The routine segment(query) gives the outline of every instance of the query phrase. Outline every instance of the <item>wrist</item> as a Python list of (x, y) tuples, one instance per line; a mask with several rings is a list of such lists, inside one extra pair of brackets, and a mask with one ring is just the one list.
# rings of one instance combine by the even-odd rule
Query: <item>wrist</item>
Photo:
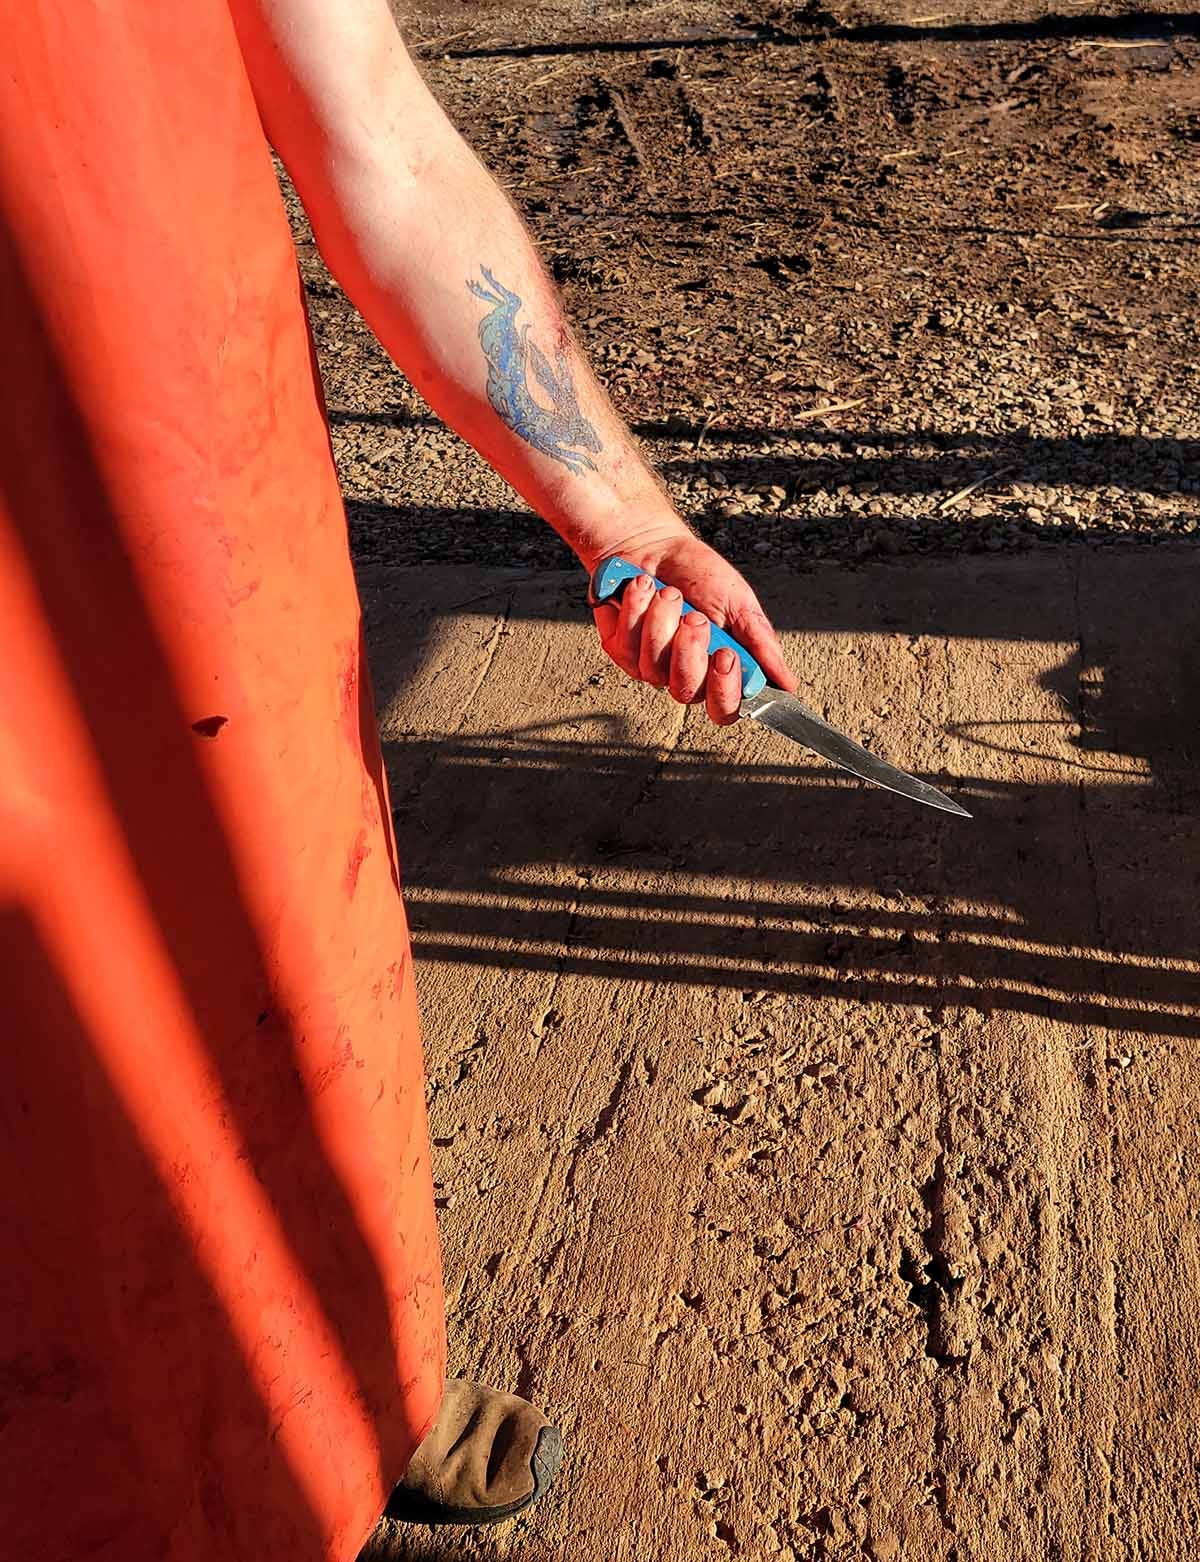
[(644, 502), (629, 500), (610, 512), (570, 517), (550, 517), (551, 523), (575, 553), (589, 575), (601, 560), (618, 554), (643, 568), (653, 570), (661, 558), (673, 547), (695, 535), (686, 522), (658, 491)]

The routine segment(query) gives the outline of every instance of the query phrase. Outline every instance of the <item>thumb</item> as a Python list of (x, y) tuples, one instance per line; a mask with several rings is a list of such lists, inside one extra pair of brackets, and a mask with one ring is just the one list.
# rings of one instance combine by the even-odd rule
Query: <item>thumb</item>
[(797, 686), (797, 679), (788, 666), (778, 637), (765, 613), (756, 605), (752, 608), (732, 614), (727, 629), (758, 661), (771, 684), (780, 689), (793, 693)]

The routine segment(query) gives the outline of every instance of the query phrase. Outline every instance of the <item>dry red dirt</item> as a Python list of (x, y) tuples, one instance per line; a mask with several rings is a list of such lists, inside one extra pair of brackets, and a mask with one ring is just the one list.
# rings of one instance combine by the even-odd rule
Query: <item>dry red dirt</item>
[(425, 1018), (454, 1368), (531, 1394), (563, 1422), (572, 1452), (558, 1491), (516, 1528), (487, 1538), (412, 1534), (402, 1556), (627, 1562), (800, 1558), (981, 1562), (1189, 1558), (1200, 1521), (1196, 1482), (1200, 1267), (1195, 1054), (1200, 1028), (1196, 747), (1200, 716), (1194, 559), (1173, 548), (1142, 559), (1104, 555), (833, 569), (777, 580), (768, 599), (811, 702), (903, 765), (957, 791), (976, 815), (968, 824), (850, 782), (748, 722), (722, 731), (606, 668), (580, 601), (579, 576), (440, 568), (367, 572), (366, 597)]
[(951, 821), (847, 782), (747, 723), (719, 733), (605, 665), (582, 605), (582, 578), (551, 533), (421, 404), (331, 285), (295, 213), (367, 607), (423, 995), (454, 1369), (531, 1394), (564, 1424), (571, 1452), (558, 1489), (528, 1520), (491, 1535), (410, 1533), (400, 1555), (603, 1562), (1036, 1562), (1190, 1558), (1196, 1537), (1200, 1255), (1196, 1098), (1199, 660), (1197, 624), (1200, 17), (1179, 5), (982, 3), (941, 13), (927, 0), (724, 8), (662, 4), (421, 5), (405, 21), (439, 94), (532, 223), (603, 377), (698, 527), (746, 567), (783, 630), (810, 703), (902, 765), (963, 791), (976, 820)]
[[(939, 14), (926, 0), (725, 12), (713, 6), (458, 5), (412, 16), (408, 30), (443, 101), (531, 222), (599, 371), (689, 516), (732, 557), (756, 570), (804, 569), (815, 559), (925, 556), (955, 551), (1014, 553), (1093, 542), (1138, 548), (1194, 533), (1200, 511), (1200, 390), (1195, 355), (1200, 207), (1200, 26), (1196, 11), (1068, 4), (1056, 18), (1006, 0)], [(375, 561), (568, 564), (563, 546), (464, 445), (433, 420), (330, 284), (298, 222), (356, 549)]]

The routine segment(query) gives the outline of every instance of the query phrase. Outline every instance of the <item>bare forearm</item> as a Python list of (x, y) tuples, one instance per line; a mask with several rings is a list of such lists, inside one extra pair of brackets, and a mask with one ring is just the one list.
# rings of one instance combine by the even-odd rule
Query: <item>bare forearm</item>
[[(605, 553), (636, 544), (639, 528), (655, 539), (683, 526), (569, 333), (559, 297), (514, 209), (430, 95), (393, 32), (391, 40), (373, 39), (374, 95), (350, 126), (321, 124), (304, 103), (269, 90), (263, 116), (312, 220), (315, 236), (330, 269), (387, 349), (437, 413), (474, 445), (559, 532), (589, 566)], [(263, 0), (246, 1), (250, 49), (259, 51), (256, 78), (270, 80), (272, 39), (260, 29)]]
[(660, 529), (672, 508), (576, 345), (557, 294), (522, 224), (499, 188), (449, 127), (443, 144), (429, 148), (430, 166), (390, 211), (377, 211), (334, 239), (334, 223), (317, 224), (329, 264), (385, 347), (437, 413), (470, 442), (558, 531), (588, 564), (628, 538), (631, 516), (644, 515), (647, 524)]

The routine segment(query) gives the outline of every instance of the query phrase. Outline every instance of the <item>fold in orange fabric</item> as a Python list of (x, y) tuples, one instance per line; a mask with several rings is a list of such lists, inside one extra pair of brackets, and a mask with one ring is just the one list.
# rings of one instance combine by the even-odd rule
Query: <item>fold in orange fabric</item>
[(170, 6), (139, 0), (27, 1), (8, 16), (0, 93), (0, 645), (0, 951), (6, 1030), (0, 1109), (0, 1542), (5, 1554), (52, 1562), (350, 1562), (435, 1413), (442, 1386), (444, 1321), (412, 969), (343, 516), (288, 226), (225, 0)]

